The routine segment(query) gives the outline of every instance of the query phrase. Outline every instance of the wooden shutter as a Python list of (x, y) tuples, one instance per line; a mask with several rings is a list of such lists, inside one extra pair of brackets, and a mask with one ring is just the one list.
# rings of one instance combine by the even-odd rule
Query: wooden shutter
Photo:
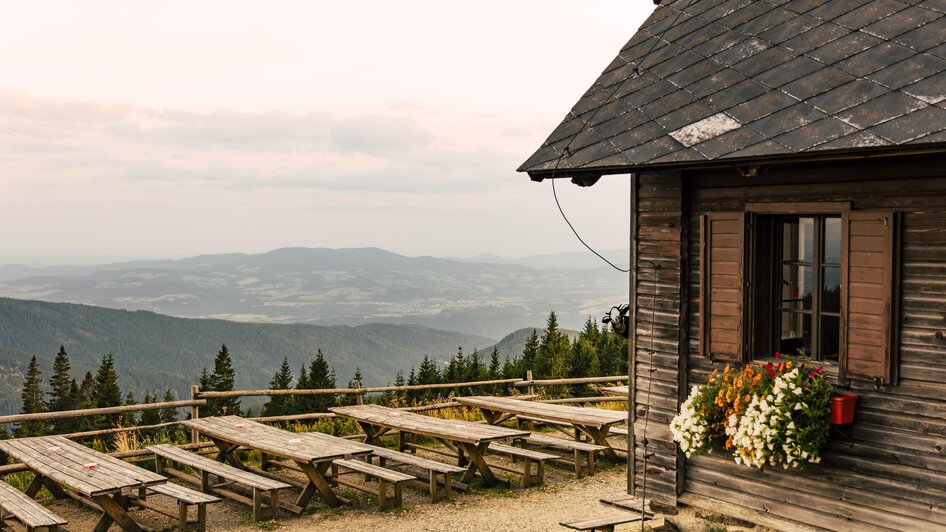
[(701, 216), (700, 311), (701, 322), (700, 333), (700, 349), (702, 354), (715, 360), (740, 361), (744, 360), (744, 290), (745, 284), (744, 265), (746, 216), (744, 212), (730, 213), (711, 213)]
[(897, 309), (896, 293), (898, 272), (898, 218), (895, 212), (875, 212), (853, 211), (843, 214), (841, 251), (842, 257), (840, 375), (842, 382), (852, 379), (873, 381), (877, 386), (891, 384), (896, 377), (895, 364)]

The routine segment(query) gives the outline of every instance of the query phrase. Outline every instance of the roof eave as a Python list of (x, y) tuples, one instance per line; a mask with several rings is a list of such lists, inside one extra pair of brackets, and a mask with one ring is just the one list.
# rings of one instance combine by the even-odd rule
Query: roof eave
[(589, 168), (546, 170), (529, 170), (521, 168), (516, 171), (527, 173), (532, 181), (540, 182), (550, 178), (583, 178), (606, 175), (649, 172), (655, 173), (679, 171), (688, 171), (759, 165), (808, 163), (813, 162), (832, 162), (837, 161), (920, 155), (946, 154), (946, 142), (941, 142), (912, 146), (887, 146), (871, 148), (855, 148), (820, 152), (798, 153), (719, 159), (694, 162), (693, 161), (671, 162), (651, 165), (647, 164), (593, 167)]

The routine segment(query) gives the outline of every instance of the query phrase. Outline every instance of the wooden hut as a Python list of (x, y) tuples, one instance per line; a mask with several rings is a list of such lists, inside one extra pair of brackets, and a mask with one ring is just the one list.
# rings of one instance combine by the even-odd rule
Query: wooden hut
[[(631, 299), (630, 378), (635, 453), (629, 473), (629, 489), (641, 488), (643, 455), (642, 420), (647, 415), (647, 497), (670, 504), (711, 502), (718, 510), (735, 505), (819, 528), (838, 530), (946, 530), (946, 43), (946, 2), (911, 0), (678, 0), (661, 3), (542, 145), (519, 169), (536, 181), (567, 177), (585, 187), (607, 174), (630, 174), (631, 185)], [(854, 425), (832, 432), (823, 463), (789, 471), (745, 467), (718, 453), (687, 459), (673, 444), (667, 425), (694, 384), (704, 383), (714, 368), (794, 351), (801, 348), (827, 368), (838, 387), (861, 395)]]

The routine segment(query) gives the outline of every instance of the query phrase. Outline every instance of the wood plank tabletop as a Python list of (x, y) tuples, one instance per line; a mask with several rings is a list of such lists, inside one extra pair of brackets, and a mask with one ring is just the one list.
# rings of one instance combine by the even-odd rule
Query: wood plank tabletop
[(623, 411), (619, 411), (541, 403), (521, 400), (504, 397), (480, 396), (472, 396), (470, 397), (457, 397), (453, 400), (465, 405), (493, 411), (539, 418), (576, 425), (593, 426), (602, 427), (626, 421), (627, 413)]
[(61, 436), (44, 436), (0, 441), (0, 449), (25, 465), (37, 474), (47, 477), (62, 486), (88, 496), (95, 496), (115, 492), (129, 488), (137, 488), (164, 483), (168, 480), (163, 476), (94, 450)]
[(449, 420), (398, 410), (377, 405), (353, 405), (355, 406), (335, 407), (328, 409), (340, 416), (377, 426), (459, 442), (477, 443), (512, 438), (525, 438), (531, 434), (527, 431), (460, 420)]
[(371, 449), (360, 443), (340, 438), (330, 440), (312, 436), (307, 433), (295, 433), (235, 416), (220, 416), (181, 421), (182, 424), (205, 435), (245, 447), (255, 449), (280, 457), (300, 462), (312, 463), (369, 454)]

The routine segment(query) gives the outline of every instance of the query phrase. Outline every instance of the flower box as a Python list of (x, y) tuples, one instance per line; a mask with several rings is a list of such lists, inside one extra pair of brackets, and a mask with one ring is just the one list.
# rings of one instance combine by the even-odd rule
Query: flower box
[(831, 397), (830, 409), (831, 413), (831, 423), (834, 425), (844, 425), (852, 423), (854, 418), (854, 413), (858, 395), (854, 394), (838, 394)]

